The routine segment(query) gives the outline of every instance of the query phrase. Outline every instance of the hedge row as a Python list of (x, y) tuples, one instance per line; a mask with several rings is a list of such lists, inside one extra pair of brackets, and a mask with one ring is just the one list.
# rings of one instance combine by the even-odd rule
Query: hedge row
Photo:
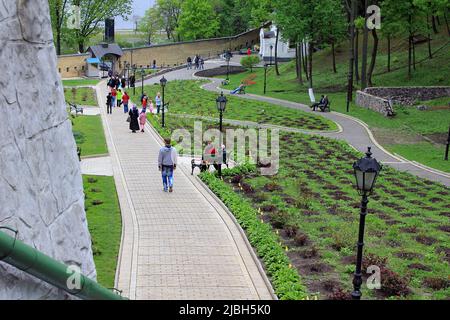
[[(284, 300), (298, 300), (307, 298), (306, 288), (301, 284), (300, 277), (296, 269), (292, 267), (288, 258), (285, 253), (285, 249), (281, 246), (279, 237), (272, 231), (272, 227), (262, 221), (258, 215), (258, 211), (253, 208), (250, 202), (234, 192), (231, 187), (213, 174), (205, 172), (200, 175), (201, 180), (206, 183), (211, 190), (218, 196), (234, 215), (241, 226), (246, 232), (250, 243), (256, 250), (259, 257), (261, 258), (265, 265), (267, 273), (271, 280), (275, 292), (279, 299)], [(247, 164), (241, 167), (228, 170), (224, 170), (224, 175), (229, 175), (237, 173), (253, 171)]]

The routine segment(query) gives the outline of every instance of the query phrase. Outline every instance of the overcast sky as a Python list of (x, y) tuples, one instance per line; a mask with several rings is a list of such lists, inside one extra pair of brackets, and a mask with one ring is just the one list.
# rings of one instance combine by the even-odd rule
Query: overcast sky
[(115, 28), (118, 29), (132, 29), (134, 28), (133, 24), (132, 19), (131, 19), (133, 15), (143, 16), (145, 11), (149, 8), (154, 4), (156, 0), (133, 0), (133, 12), (128, 20), (129, 21), (124, 21), (122, 18), (118, 17), (115, 18)]

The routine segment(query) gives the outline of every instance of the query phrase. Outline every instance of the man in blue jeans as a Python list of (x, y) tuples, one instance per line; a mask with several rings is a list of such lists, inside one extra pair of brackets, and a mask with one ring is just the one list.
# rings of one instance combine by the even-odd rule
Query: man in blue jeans
[(165, 141), (165, 146), (160, 149), (158, 160), (158, 167), (162, 174), (164, 192), (173, 192), (173, 173), (176, 168), (177, 164), (177, 159), (178, 155), (176, 149), (171, 146), (171, 139), (167, 138), (163, 140)]

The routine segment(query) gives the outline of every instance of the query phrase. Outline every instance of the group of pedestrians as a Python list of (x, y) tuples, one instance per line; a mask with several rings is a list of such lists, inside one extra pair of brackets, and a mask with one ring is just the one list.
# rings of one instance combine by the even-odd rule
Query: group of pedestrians
[(196, 55), (193, 60), (190, 56), (187, 59), (187, 69), (190, 70), (191, 70), (193, 65), (195, 70), (204, 70), (204, 62), (205, 64), (204, 58), (198, 55)]
[(128, 110), (128, 106), (130, 98), (128, 94), (125, 90), (125, 78), (119, 79), (119, 77), (111, 77), (107, 84), (109, 90), (106, 103), (107, 107), (107, 113), (112, 115), (112, 111), (115, 107), (119, 108), (123, 105), (125, 114)]

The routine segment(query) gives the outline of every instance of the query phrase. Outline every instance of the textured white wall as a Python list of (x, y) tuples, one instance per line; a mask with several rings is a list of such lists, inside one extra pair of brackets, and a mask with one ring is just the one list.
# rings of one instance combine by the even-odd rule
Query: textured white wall
[[(84, 209), (84, 198), (80, 168), (71, 129), (71, 124), (66, 112), (62, 85), (57, 72), (55, 50), (53, 44), (48, 4), (48, 0), (0, 0), (0, 207), (0, 226), (8, 226), (19, 230), (19, 238), (28, 244), (62, 262), (80, 266), (83, 273), (91, 277), (95, 278), (95, 268), (92, 257), (91, 242)], [(0, 299), (62, 299), (69, 298), (63, 292), (45, 284), (18, 270), (0, 262)]]

